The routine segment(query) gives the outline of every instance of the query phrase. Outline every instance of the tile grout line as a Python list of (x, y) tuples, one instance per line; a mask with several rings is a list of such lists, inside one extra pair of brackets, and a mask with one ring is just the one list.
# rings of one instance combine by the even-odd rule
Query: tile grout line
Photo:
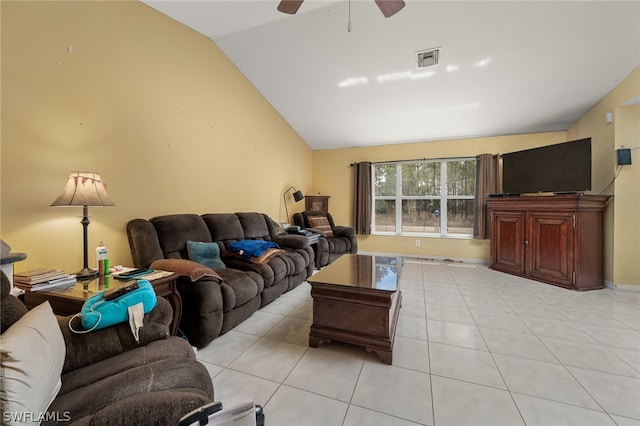
[[(505, 286), (508, 286), (509, 282), (500, 283), (493, 280), (492, 274), (481, 271), (474, 265), (475, 277), (470, 279), (467, 271), (459, 273), (453, 273), (449, 265), (445, 263), (440, 265), (447, 270), (447, 276), (451, 281), (443, 280), (442, 284), (448, 287), (453, 285), (471, 319), (483, 342), (497, 372), (506, 389), (499, 388), (474, 381), (434, 374), (432, 368), (432, 348), (429, 331), (429, 305), (429, 294), (438, 294), (437, 290), (427, 288), (428, 282), (426, 277), (427, 271), (424, 262), (419, 262), (422, 287), (422, 298), (426, 336), (426, 346), (429, 386), (432, 412), (431, 417), (432, 425), (436, 426), (436, 401), (434, 393), (433, 380), (434, 376), (463, 383), (509, 392), (512, 403), (521, 420), (526, 424), (524, 414), (521, 410), (521, 406), (516, 403), (515, 395), (521, 395), (570, 407), (575, 407), (597, 413), (604, 413), (610, 420), (614, 421), (612, 416), (618, 416), (638, 420), (634, 418), (606, 411), (601, 402), (596, 399), (569, 369), (569, 367), (592, 372), (634, 379), (638, 379), (637, 377), (622, 373), (614, 373), (576, 366), (565, 365), (541, 338), (557, 339), (561, 338), (537, 333), (533, 328), (540, 329), (536, 324), (531, 322), (537, 319), (544, 320), (543, 316), (537, 317), (523, 316), (524, 311), (515, 306), (526, 301), (526, 296), (532, 293), (527, 289), (526, 293), (513, 292), (505, 294), (499, 290)], [(476, 294), (472, 284), (481, 282), (493, 291), (491, 297), (495, 297), (513, 312), (514, 317), (521, 321), (525, 328), (514, 330), (505, 326), (494, 329), (508, 333), (515, 333), (520, 332), (526, 335), (534, 335), (536, 341), (551, 354), (556, 362), (542, 360), (535, 358), (529, 358), (517, 355), (492, 351), (487, 343), (485, 333), (478, 323), (478, 313), (474, 313), (477, 307), (472, 310), (469, 301), (474, 298)], [(561, 366), (589, 397), (599, 409), (583, 406), (578, 403), (572, 403), (555, 399), (549, 396), (541, 396), (513, 391), (507, 383), (503, 371), (499, 368), (495, 358), (498, 354), (504, 356)], [(573, 313), (572, 318), (579, 314), (577, 307), (582, 306), (586, 309), (591, 309), (599, 315), (604, 315), (619, 327), (610, 327), (614, 330), (623, 330), (638, 334), (637, 330), (621, 322), (625, 314), (629, 317), (634, 317), (626, 313), (627, 306), (621, 308), (620, 316), (614, 316), (603, 310), (597, 308), (596, 302), (602, 298), (596, 295), (593, 299), (580, 296), (576, 297), (570, 296), (565, 302), (554, 290), (545, 291), (541, 286), (533, 289), (542, 289), (543, 293), (531, 303), (532, 307), (541, 306), (558, 313), (562, 319), (548, 319), (550, 323), (554, 321), (563, 321), (576, 327), (583, 332), (593, 340), (585, 342), (575, 341), (576, 344), (588, 344), (602, 348), (629, 367), (634, 372), (638, 370), (635, 366), (618, 355), (610, 346), (603, 344), (594, 332), (601, 333), (599, 329), (588, 330), (590, 323), (575, 322), (567, 315), (567, 311)], [(325, 395), (294, 386), (286, 385), (286, 381), (301, 363), (304, 357), (311, 352), (307, 345), (304, 351), (284, 376), (282, 380), (274, 381), (238, 370), (234, 370), (230, 365), (261, 341), (268, 338), (264, 336), (288, 318), (299, 320), (305, 319), (292, 316), (290, 315), (301, 307), (307, 300), (308, 294), (303, 299), (295, 295), (291, 298), (296, 301), (296, 307), (285, 314), (277, 314), (283, 316), (260, 337), (252, 334), (239, 331), (243, 335), (259, 337), (233, 358), (226, 366), (217, 366), (222, 369), (213, 377), (217, 377), (223, 372), (227, 370), (244, 374), (248, 374), (258, 379), (269, 381), (276, 385), (265, 402), (260, 404), (265, 406), (273, 401), (273, 399), (285, 386), (346, 404), (346, 408), (340, 424), (345, 424), (349, 416), (351, 407), (357, 407), (374, 412), (412, 422), (414, 421), (365, 406), (358, 405), (353, 403), (366, 363), (370, 360), (369, 353), (365, 354), (354, 381), (353, 388), (350, 393), (348, 401)], [(408, 368), (414, 364), (407, 364), (407, 366), (393, 366), (412, 372), (423, 373), (425, 371)], [(484, 352), (476, 348), (454, 345), (450, 343), (439, 342), (439, 344)], [(621, 301), (612, 299), (612, 303), (624, 303), (632, 308), (634, 300), (627, 301), (625, 298)], [(399, 336), (411, 340), (422, 341), (421, 337)], [(486, 309), (490, 313), (499, 314), (502, 312)], [(421, 310), (415, 309), (415, 317), (419, 316)], [(285, 340), (276, 339), (270, 339), (281, 342), (292, 343)], [(412, 274), (408, 281), (417, 281)], [(438, 301), (437, 306), (447, 306)], [(607, 327), (606, 325), (593, 324), (594, 326)], [(620, 350), (631, 350), (620, 346)], [(594, 316), (589, 319), (593, 321), (598, 317)], [(412, 287), (405, 291), (414, 291)], [(434, 283), (438, 283), (439, 275)], [(204, 361), (215, 366), (216, 364)], [(487, 327), (493, 331), (493, 327)], [(293, 344), (300, 346), (297, 342)]]

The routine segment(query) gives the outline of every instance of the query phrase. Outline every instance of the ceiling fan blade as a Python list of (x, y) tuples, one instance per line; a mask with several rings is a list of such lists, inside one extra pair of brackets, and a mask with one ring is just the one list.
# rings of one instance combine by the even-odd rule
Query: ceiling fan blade
[(375, 2), (385, 17), (386, 18), (392, 16), (402, 9), (405, 5), (405, 2), (402, 0), (375, 0)]
[(277, 8), (278, 11), (289, 14), (294, 14), (296, 13), (303, 2), (303, 0), (282, 0), (279, 4)]

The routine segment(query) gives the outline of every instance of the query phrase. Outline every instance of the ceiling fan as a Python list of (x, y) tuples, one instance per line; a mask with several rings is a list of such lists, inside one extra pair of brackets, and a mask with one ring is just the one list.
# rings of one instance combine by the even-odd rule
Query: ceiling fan
[[(404, 0), (374, 0), (376, 4), (381, 11), (385, 18), (392, 16), (402, 9), (405, 5)], [(282, 0), (279, 4), (277, 8), (278, 11), (289, 14), (294, 14), (297, 12), (304, 0)]]

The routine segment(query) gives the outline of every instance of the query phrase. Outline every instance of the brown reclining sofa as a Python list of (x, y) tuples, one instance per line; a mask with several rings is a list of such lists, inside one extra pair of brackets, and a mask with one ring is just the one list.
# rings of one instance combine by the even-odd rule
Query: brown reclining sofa
[[(183, 306), (180, 323), (180, 329), (194, 346), (204, 347), (219, 335), (228, 331), (249, 317), (258, 309), (301, 284), (314, 272), (314, 254), (305, 236), (282, 234), (277, 224), (268, 216), (262, 213), (248, 212), (244, 213), (179, 214), (159, 216), (151, 219), (133, 219), (126, 225), (133, 262), (136, 267), (169, 270), (179, 273), (178, 286)], [(229, 244), (245, 240), (253, 240), (274, 242), (280, 247), (281, 251), (261, 264), (230, 255)], [(224, 265), (211, 269), (193, 261), (189, 257), (188, 242), (214, 243)]]

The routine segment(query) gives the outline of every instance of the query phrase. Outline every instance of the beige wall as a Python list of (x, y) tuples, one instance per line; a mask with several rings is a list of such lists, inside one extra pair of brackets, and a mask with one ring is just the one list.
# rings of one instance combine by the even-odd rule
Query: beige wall
[[(282, 192), (293, 184), (304, 193), (330, 195), (330, 209), (339, 224), (351, 224), (352, 162), (469, 156), (487, 152), (502, 153), (590, 136), (594, 139), (593, 192), (605, 187), (615, 174), (615, 149), (621, 145), (638, 147), (638, 108), (622, 105), (640, 95), (640, 70), (636, 70), (566, 132), (429, 142), (312, 152), (210, 40), (138, 2), (1, 2), (2, 22), (0, 236), (17, 251), (28, 253), (28, 259), (15, 266), (17, 270), (39, 267), (59, 267), (73, 272), (81, 266), (81, 208), (49, 208), (62, 189), (70, 170), (98, 171), (109, 184), (109, 193), (118, 207), (90, 209), (89, 245), (91, 253), (101, 240), (108, 246), (112, 264), (131, 264), (125, 232), (126, 222), (132, 218), (186, 212), (261, 211), (285, 222)], [(638, 164), (624, 167), (610, 193), (617, 195), (607, 212), (606, 279), (614, 283), (639, 284), (638, 257)], [(488, 261), (488, 242), (457, 239), (423, 238), (418, 249), (414, 237), (369, 236), (360, 239), (361, 250)], [(604, 115), (608, 111), (616, 112), (615, 126), (606, 125)], [(289, 203), (290, 213), (302, 209), (304, 203)]]
[(623, 166), (615, 182), (615, 194), (623, 194), (613, 200), (615, 205), (614, 220), (614, 243), (613, 250), (614, 260), (612, 281), (616, 284), (635, 284), (640, 285), (640, 157), (640, 103), (632, 106), (615, 107), (615, 134), (616, 148), (624, 147), (633, 149), (632, 154), (632, 164)]
[[(565, 131), (548, 133), (426, 142), (336, 150), (319, 150), (313, 152), (313, 192), (330, 195), (329, 208), (337, 223), (342, 224), (352, 224), (353, 171), (349, 164), (368, 160), (372, 162), (410, 159), (473, 156), (484, 153), (502, 153), (567, 141)], [(420, 247), (415, 246), (416, 237), (376, 236), (359, 236), (359, 248), (364, 251), (409, 254), (425, 257), (443, 257), (458, 260), (466, 260), (482, 262), (489, 262), (489, 240), (479, 240), (431, 237), (420, 238), (421, 242)]]
[[(591, 193), (598, 194), (607, 188), (606, 194), (615, 195), (605, 214), (605, 280), (611, 284), (640, 284), (640, 264), (638, 257), (640, 250), (640, 188), (637, 164), (624, 167), (614, 185), (608, 188), (615, 174), (616, 162), (615, 149), (623, 145), (632, 148), (639, 146), (640, 121), (637, 117), (637, 107), (624, 105), (640, 101), (640, 68), (637, 68), (581, 118), (566, 132), (560, 132), (415, 143), (337, 150), (313, 151), (313, 192), (331, 196), (330, 209), (337, 222), (350, 224), (352, 220), (352, 189), (353, 171), (349, 164), (362, 161), (385, 161), (422, 158), (437, 158), (463, 156), (474, 156), (481, 153), (503, 153), (588, 137), (592, 137), (592, 189)], [(415, 237), (361, 236), (358, 240), (362, 251), (412, 254), (423, 257), (449, 258), (485, 262), (489, 260), (489, 242), (468, 239), (432, 238), (422, 238), (420, 246), (416, 248)], [(615, 112), (615, 125), (607, 124), (604, 115), (609, 111)]]
[[(1, 198), (0, 235), (17, 252), (26, 252), (29, 259), (16, 265), (16, 271), (40, 267), (57, 267), (72, 272), (82, 267), (82, 207), (48, 207), (62, 190), (70, 170), (98, 171), (109, 186), (109, 194), (118, 206), (106, 208), (90, 208), (89, 247), (91, 263), (94, 248), (103, 240), (109, 250), (112, 264), (132, 264), (124, 227), (129, 219), (170, 213), (260, 211), (284, 222), (283, 191), (293, 184), (304, 192), (311, 186), (312, 151), (210, 40), (138, 2), (1, 2), (2, 33)], [(290, 212), (303, 208), (302, 203), (290, 204)]]
[[(635, 164), (623, 167), (615, 181), (604, 193), (612, 196), (605, 217), (605, 280), (609, 283), (615, 285), (623, 284), (640, 285), (640, 220), (640, 167), (637, 147), (640, 148), (640, 122), (637, 103), (640, 102), (640, 68), (637, 68), (621, 82), (568, 130), (568, 136), (572, 139), (591, 136), (593, 150), (598, 162), (602, 167), (594, 168), (594, 174), (606, 184), (593, 187), (600, 192), (613, 180), (617, 169), (616, 149), (623, 146), (637, 149), (632, 152), (632, 160)], [(614, 116), (613, 123), (608, 124), (605, 119), (607, 112), (612, 112)]]

